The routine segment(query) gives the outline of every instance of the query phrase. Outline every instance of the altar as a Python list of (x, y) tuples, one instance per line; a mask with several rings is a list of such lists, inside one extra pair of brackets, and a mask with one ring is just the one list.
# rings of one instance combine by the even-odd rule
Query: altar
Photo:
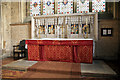
[(97, 40), (98, 38), (98, 23), (97, 13), (79, 14), (73, 13), (75, 14), (63, 14), (47, 15), (35, 16), (31, 18), (32, 23), (31, 26), (31, 39), (27, 40), (26, 39), (26, 43), (28, 48), (28, 60), (45, 61), (57, 61), (66, 62), (85, 63), (92, 63), (93, 55), (93, 42)]
[(44, 38), (46, 39), (41, 39), (37, 40), (39, 39), (26, 40), (26, 44), (28, 45), (28, 60), (44, 61), (55, 61), (68, 62), (83, 63), (92, 63), (93, 55), (93, 40), (91, 39), (61, 39), (55, 38), (57, 39), (52, 39)]

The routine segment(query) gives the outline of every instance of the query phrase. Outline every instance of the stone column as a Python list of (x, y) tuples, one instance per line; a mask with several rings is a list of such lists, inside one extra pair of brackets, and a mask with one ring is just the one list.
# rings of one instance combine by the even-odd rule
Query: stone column
[(17, 23), (19, 23), (20, 22), (19, 17), (20, 19), (20, 15), (19, 11), (20, 13), (19, 8), (19, 2), (11, 2), (11, 6), (12, 4), (11, 9), (11, 22), (12, 24)]
[(23, 23), (25, 19), (27, 14), (26, 11), (26, 1), (21, 0), (20, 2), (12, 2), (11, 5), (11, 22), (12, 24), (17, 23)]
[(22, 23), (23, 23), (26, 17), (26, 1), (25, 0), (21, 0), (19, 10), (20, 8), (20, 13), (19, 11), (20, 15), (20, 18)]
[(2, 14), (1, 19), (1, 28), (2, 42), (2, 48), (4, 53), (2, 54), (5, 56), (9, 56), (9, 55), (11, 52), (11, 29), (10, 25), (11, 23), (11, 2), (2, 2), (1, 7), (1, 16)]
[(30, 2), (26, 2), (26, 6), (27, 10), (26, 8), (26, 14), (28, 18), (30, 15)]

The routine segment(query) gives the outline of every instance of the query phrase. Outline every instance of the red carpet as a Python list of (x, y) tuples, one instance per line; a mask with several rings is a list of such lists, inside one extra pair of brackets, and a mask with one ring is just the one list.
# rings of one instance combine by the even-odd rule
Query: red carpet
[(43, 62), (39, 62), (34, 65), (28, 69), (29, 72), (22, 77), (27, 78), (71, 78), (78, 77), (76, 78), (80, 77), (81, 71), (80, 64), (76, 63), (71, 63), (63, 62), (59, 62), (45, 61), (41, 61)]
[(8, 79), (14, 79), (19, 78), (25, 74), (27, 72), (22, 71), (18, 71), (8, 70), (2, 70), (2, 78), (5, 79), (3, 78)]

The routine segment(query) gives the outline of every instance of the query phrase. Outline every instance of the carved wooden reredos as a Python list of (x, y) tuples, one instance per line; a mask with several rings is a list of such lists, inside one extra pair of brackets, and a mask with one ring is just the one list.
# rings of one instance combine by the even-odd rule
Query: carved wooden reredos
[[(49, 38), (91, 38), (97, 40), (98, 38), (98, 14), (96, 13), (80, 14), (76, 14), (76, 13), (74, 14), (62, 14), (48, 15), (44, 15), (40, 16), (32, 17), (32, 23), (31, 30), (32, 36), (31, 34), (32, 39)], [(88, 27), (85, 27), (85, 25), (88, 25)]]

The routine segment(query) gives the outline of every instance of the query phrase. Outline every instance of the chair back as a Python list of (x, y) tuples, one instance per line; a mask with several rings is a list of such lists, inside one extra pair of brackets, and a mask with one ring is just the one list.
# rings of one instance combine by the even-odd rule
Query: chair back
[(25, 50), (25, 40), (21, 40), (23, 41), (20, 41), (19, 48), (21, 50)]

